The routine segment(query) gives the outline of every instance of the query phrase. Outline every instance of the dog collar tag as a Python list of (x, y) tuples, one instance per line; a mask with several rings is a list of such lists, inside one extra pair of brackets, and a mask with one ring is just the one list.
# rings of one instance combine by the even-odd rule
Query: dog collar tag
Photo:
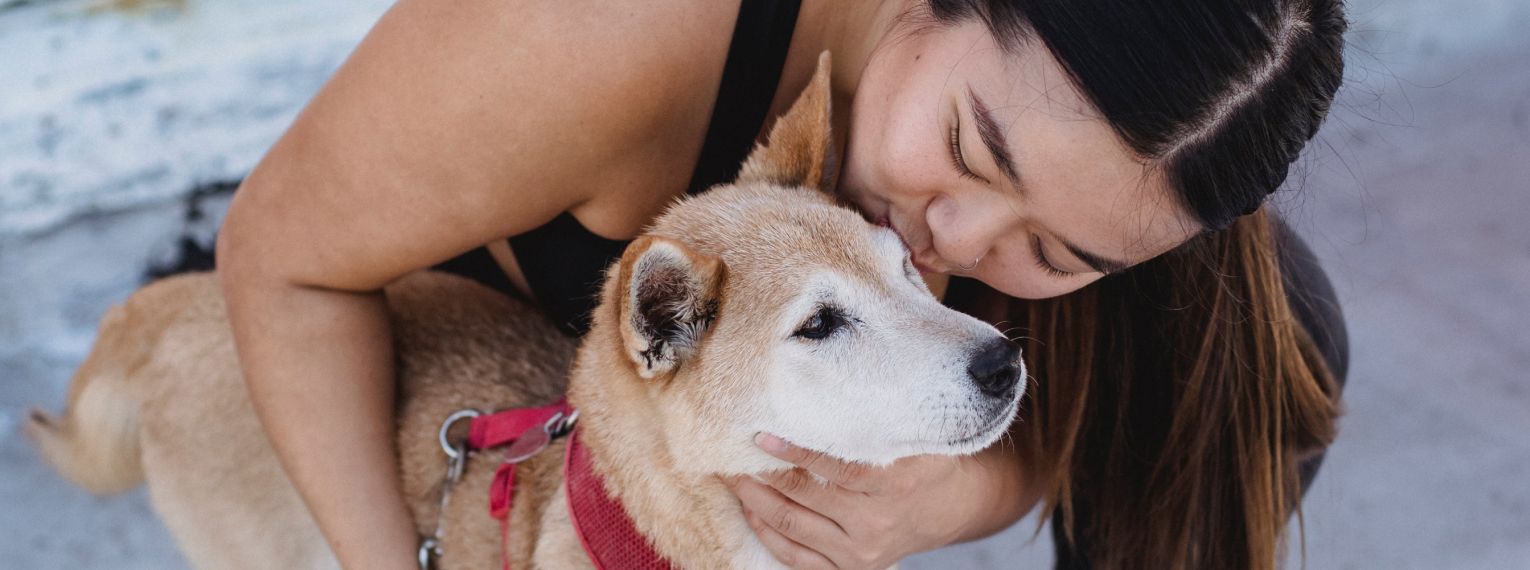
[(525, 432), (507, 447), (505, 453), (505, 462), (514, 464), (522, 462), (537, 454), (549, 445), (551, 438), (544, 425)]

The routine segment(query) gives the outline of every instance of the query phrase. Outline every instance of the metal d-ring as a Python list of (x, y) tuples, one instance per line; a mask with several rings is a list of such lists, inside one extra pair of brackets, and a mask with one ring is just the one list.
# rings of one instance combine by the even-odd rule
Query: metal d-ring
[(455, 423), (461, 420), (477, 418), (485, 413), (476, 409), (467, 408), (454, 412), (445, 419), (438, 432), (438, 440), (442, 449), (449, 459), (457, 459), (463, 454), (465, 445), (452, 445), (448, 440), (448, 433)]
[(545, 428), (550, 436), (554, 439), (561, 437), (571, 432), (579, 416), (579, 410), (575, 409), (565, 416), (561, 414), (554, 417)]

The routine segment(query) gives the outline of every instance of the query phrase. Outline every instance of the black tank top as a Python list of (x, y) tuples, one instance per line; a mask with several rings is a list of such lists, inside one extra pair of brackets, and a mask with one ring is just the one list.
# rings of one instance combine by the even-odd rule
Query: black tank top
[[(718, 184), (730, 182), (740, 169), (765, 121), (782, 72), (799, 9), (798, 0), (742, 0), (738, 14), (712, 115), (687, 193), (692, 195)], [(564, 332), (580, 336), (587, 331), (606, 267), (619, 258), (629, 241), (611, 240), (588, 231), (571, 213), (565, 212), (544, 225), (507, 240), (538, 304)], [(437, 269), (462, 275), (513, 296), (521, 296), (486, 248), (481, 247), (433, 267)]]

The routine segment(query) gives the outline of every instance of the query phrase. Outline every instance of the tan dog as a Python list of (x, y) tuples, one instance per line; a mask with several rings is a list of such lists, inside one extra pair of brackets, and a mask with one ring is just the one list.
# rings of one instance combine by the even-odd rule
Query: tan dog
[[(631, 246), (607, 276), (591, 331), (576, 348), (530, 308), (457, 277), (422, 272), (387, 287), (399, 361), (398, 442), (407, 497), (422, 537), (443, 525), (441, 568), (499, 568), (501, 561), (500, 525), (487, 514), (488, 486), (500, 454), (473, 454), (445, 512), (437, 508), (445, 464), (435, 433), (446, 415), (461, 408), (497, 409), (546, 403), (567, 391), (596, 470), (658, 552), (683, 568), (779, 568), (745, 523), (736, 500), (716, 476), (757, 473), (791, 467), (755, 448), (751, 437), (762, 430), (848, 460), (877, 464), (920, 453), (970, 454), (996, 441), (1009, 428), (1025, 385), (1018, 350), (990, 325), (944, 307), (930, 295), (894, 232), (874, 226), (821, 191), (832, 174), (826, 56), (808, 91), (772, 131), (770, 147), (755, 151), (735, 183), (677, 203)], [(247, 400), (214, 274), (174, 277), (148, 286), (104, 317), (98, 342), (72, 382), (68, 413), (60, 419), (35, 411), (27, 429), (59, 472), (93, 492), (109, 494), (148, 481), (153, 502), (190, 561), (199, 568), (324, 568), (337, 564), (278, 462)], [(514, 568), (592, 568), (570, 523), (561, 470), (566, 439), (520, 465), (507, 548)]]

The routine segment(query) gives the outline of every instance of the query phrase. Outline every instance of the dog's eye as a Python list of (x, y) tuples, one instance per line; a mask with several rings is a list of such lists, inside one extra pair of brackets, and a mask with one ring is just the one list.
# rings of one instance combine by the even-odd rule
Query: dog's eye
[(799, 327), (793, 336), (813, 340), (820, 340), (829, 336), (845, 322), (844, 317), (831, 307), (821, 307), (817, 312)]

